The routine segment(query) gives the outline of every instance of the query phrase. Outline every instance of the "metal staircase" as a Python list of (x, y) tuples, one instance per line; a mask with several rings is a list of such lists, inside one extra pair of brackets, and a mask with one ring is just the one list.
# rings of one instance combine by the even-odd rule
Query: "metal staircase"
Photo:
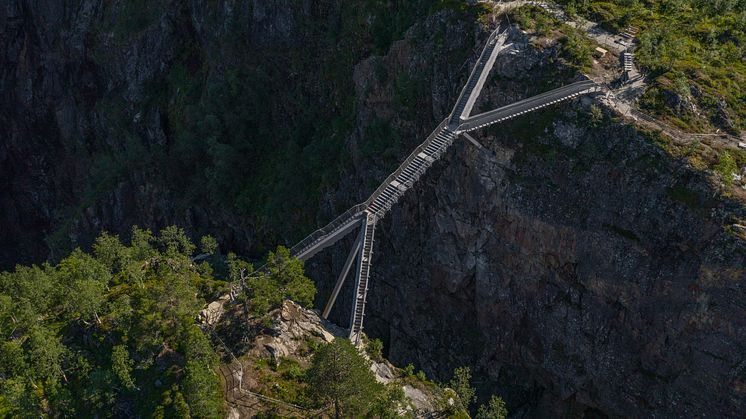
[(379, 219), (383, 217), (406, 191), (410, 189), (435, 161), (439, 159), (452, 143), (456, 135), (445, 126), (444, 120), (421, 145), (416, 148), (405, 160), (378, 188), (365, 203), (367, 210)]
[[(458, 136), (467, 132), (545, 107), (563, 100), (593, 91), (599, 87), (592, 81), (588, 80), (576, 83), (475, 116), (469, 117), (497, 55), (510, 45), (505, 45), (506, 34), (499, 34), (496, 29), (490, 36), (462, 91), (450, 115), (441, 122), (432, 132), (401, 164), (394, 172), (389, 175), (365, 202), (351, 208), (323, 227), (315, 231), (290, 249), (292, 256), (305, 260), (332, 245), (359, 227), (361, 228), (322, 314), (325, 319), (330, 312), (355, 259), (357, 263), (354, 300), (352, 309), (350, 327), (350, 339), (359, 344), (362, 330), (371, 264), (375, 225), (392, 207), (419, 179), (435, 161), (439, 159)], [(231, 296), (239, 290), (241, 286), (231, 286)], [(263, 266), (251, 274), (265, 271), (267, 267)]]
[(495, 30), (488, 38), (486, 45), (470, 74), (466, 84), (463, 88), (450, 116), (448, 127), (455, 128), (460, 124), (462, 118), (468, 117), (482, 88), (498, 54), (503, 49), (506, 38), (506, 34), (499, 34)]
[(363, 326), (364, 313), (368, 287), (368, 282), (370, 271), (376, 219), (375, 215), (369, 214), (366, 219), (363, 227), (365, 230), (362, 236), (362, 244), (359, 255), (358, 262), (353, 305), (350, 326), (350, 338), (354, 343), (359, 344), (360, 340), (360, 336)]

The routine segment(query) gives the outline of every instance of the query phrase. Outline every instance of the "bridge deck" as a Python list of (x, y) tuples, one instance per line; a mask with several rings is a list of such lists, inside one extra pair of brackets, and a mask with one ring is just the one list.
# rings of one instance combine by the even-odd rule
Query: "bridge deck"
[(591, 80), (584, 80), (528, 98), (503, 107), (468, 118), (458, 127), (457, 132), (466, 132), (475, 130), (490, 125), (530, 112), (537, 110), (564, 100), (570, 99), (593, 90), (597, 86), (595, 82)]
[[(579, 82), (557, 89), (487, 112), (465, 119), (469, 115), (499, 52), (505, 49), (506, 36), (496, 31), (491, 34), (452, 111), (419, 146), (414, 149), (395, 171), (388, 176), (366, 201), (353, 207), (325, 226), (315, 231), (290, 249), (292, 256), (305, 260), (335, 243), (358, 227), (362, 226), (355, 248), (348, 258), (329, 303), (324, 311), (326, 317), (353, 261), (357, 257), (358, 263), (356, 271), (355, 298), (351, 315), (350, 338), (358, 342), (362, 331), (364, 311), (370, 271), (375, 225), (427, 170), (432, 164), (442, 156), (458, 135), (520, 115), (592, 91), (596, 85), (590, 80)], [(264, 271), (265, 267), (261, 267), (256, 271)]]

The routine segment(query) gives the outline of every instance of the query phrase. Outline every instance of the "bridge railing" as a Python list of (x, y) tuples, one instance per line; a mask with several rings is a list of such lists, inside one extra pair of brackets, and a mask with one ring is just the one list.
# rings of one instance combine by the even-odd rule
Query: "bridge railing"
[(496, 109), (473, 116), (467, 119), (458, 127), (458, 131), (470, 131), (488, 125), (495, 123), (501, 118), (510, 118), (514, 116), (547, 106), (551, 104), (577, 96), (585, 92), (589, 93), (597, 90), (597, 84), (592, 80), (584, 80), (549, 91)]
[(406, 167), (411, 163), (420, 152), (422, 152), (441, 130), (445, 127), (449, 120), (449, 118), (445, 118), (419, 146), (414, 149), (410, 154), (400, 165), (396, 170), (389, 175), (371, 195), (363, 204), (366, 208), (381, 195), (384, 189), (403, 172)]
[(355, 216), (368, 209), (368, 207), (397, 176), (402, 173), (405, 167), (414, 160), (414, 159), (444, 127), (448, 121), (448, 117), (440, 123), (424, 142), (419, 145), (400, 165), (394, 172), (389, 175), (369, 197), (365, 202), (352, 207), (329, 223), (323, 227), (315, 231), (309, 235), (290, 249), (291, 254), (296, 254), (317, 240), (333, 232), (348, 221), (351, 217)]
[(451, 113), (449, 116), (449, 120), (458, 122), (458, 120), (461, 115), (455, 115), (455, 111), (459, 109), (459, 105), (463, 102), (469, 99), (476, 84), (473, 79), (481, 74), (484, 63), (487, 59), (488, 51), (492, 51), (491, 47), (498, 35), (499, 27), (498, 27), (488, 36), (487, 40), (470, 73), (466, 83), (462, 89)]
[(343, 225), (347, 223), (351, 218), (356, 216), (363, 212), (367, 208), (367, 204), (359, 204), (352, 207), (340, 215), (323, 227), (315, 231), (309, 235), (290, 249), (291, 255), (295, 255), (299, 252), (319, 239), (333, 232)]

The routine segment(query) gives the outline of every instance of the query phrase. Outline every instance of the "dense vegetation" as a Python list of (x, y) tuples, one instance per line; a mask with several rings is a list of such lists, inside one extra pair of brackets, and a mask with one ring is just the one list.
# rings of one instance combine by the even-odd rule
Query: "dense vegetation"
[[(0, 415), (12, 417), (142, 417), (219, 418), (225, 414), (221, 384), (217, 370), (220, 360), (210, 340), (195, 321), (200, 308), (226, 291), (227, 280), (244, 284), (246, 292), (238, 296), (250, 317), (270, 327), (270, 314), (288, 298), (309, 306), (317, 293), (314, 284), (304, 275), (303, 262), (290, 257), (288, 249), (279, 247), (268, 255), (265, 273), (253, 273), (253, 266), (231, 254), (221, 256), (215, 240), (206, 235), (201, 241), (201, 253), (195, 257), (196, 247), (181, 229), (172, 226), (156, 234), (134, 227), (127, 245), (117, 237), (104, 233), (97, 239), (90, 254), (77, 249), (55, 265), (19, 266), (12, 272), (0, 272), (0, 332), (5, 337), (0, 347)], [(402, 371), (402, 377), (389, 386), (377, 383), (370, 369), (370, 363), (348, 340), (338, 339), (326, 346), (309, 337), (306, 343), (310, 362), (295, 358), (257, 360), (256, 371), (263, 393), (316, 411), (329, 408), (336, 417), (398, 417), (398, 411), (407, 404), (400, 384), (423, 388), (437, 397), (439, 409), (452, 417), (465, 418), (475, 399), (469, 368), (456, 369), (449, 388), (433, 383), (410, 365)], [(498, 396), (479, 409), (479, 418), (505, 418), (505, 404)], [(365, 341), (369, 358), (383, 363), (381, 340)]]
[[(180, 228), (169, 227), (156, 234), (134, 227), (128, 244), (123, 244), (118, 237), (104, 233), (96, 240), (91, 255), (78, 249), (55, 265), (17, 266), (14, 272), (0, 272), (0, 329), (3, 339), (0, 349), (0, 415), (29, 417), (50, 416), (91, 416), (223, 417), (223, 406), (220, 382), (215, 371), (219, 360), (207, 337), (195, 324), (196, 315), (206, 302), (216, 299), (225, 289), (226, 282), (215, 276), (239, 281), (251, 271), (251, 266), (229, 253), (227, 261), (218, 255), (215, 240), (206, 235), (201, 241), (201, 263), (192, 258), (196, 247)], [(283, 298), (293, 298), (310, 305), (315, 294), (314, 284), (303, 275), (302, 262), (290, 259), (288, 250), (281, 247), (268, 256), (269, 273), (248, 278), (248, 299), (254, 311), (265, 312), (280, 305)]]
[[(130, 416), (135, 415), (217, 417), (222, 416), (222, 401), (219, 382), (213, 370), (219, 361), (208, 340), (194, 323), (195, 316), (205, 300), (213, 298), (222, 290), (224, 282), (214, 278), (209, 263), (197, 264), (190, 259), (195, 247), (180, 228), (168, 227), (155, 236), (149, 231), (134, 227), (129, 245), (125, 245), (115, 236), (103, 234), (97, 239), (91, 255), (77, 249), (56, 265), (18, 266), (15, 271), (0, 274), (0, 331), (4, 336), (0, 357), (1, 410), (5, 415), (36, 417), (41, 415), (60, 416)], [(203, 243), (214, 251), (213, 241), (208, 238)]]
[(557, 36), (561, 46), (561, 56), (569, 66), (579, 71), (588, 71), (592, 65), (595, 43), (589, 40), (583, 32), (564, 23), (541, 7), (528, 5), (517, 8), (511, 14), (512, 20), (519, 24), (522, 28), (533, 31), (540, 36)]
[(642, 104), (649, 110), (665, 117), (683, 128), (694, 129), (707, 129), (712, 125), (735, 132), (746, 129), (746, 1), (742, 0), (560, 0), (570, 13), (577, 13), (600, 23), (613, 32), (618, 32), (630, 26), (639, 27), (639, 43), (635, 55), (655, 83), (643, 98)]
[[(128, 101), (129, 95), (117, 90), (105, 95), (92, 106), (101, 117), (108, 132), (90, 148), (92, 154), (76, 156), (79, 161), (92, 161), (91, 176), (80, 202), (60, 212), (63, 219), (55, 225), (58, 230), (48, 237), (49, 246), (59, 254), (68, 253), (69, 230), (83, 211), (107, 195), (116, 184), (156, 171), (149, 178), (180, 199), (173, 205), (178, 208), (213, 206), (237, 217), (260, 232), (251, 250), (256, 257), (263, 254), (281, 238), (298, 239), (317, 225), (317, 210), (322, 194), (337, 183), (350, 163), (345, 143), (356, 128), (356, 99), (351, 67), (371, 55), (386, 53), (390, 45), (417, 21), (438, 10), (449, 9), (465, 13), (474, 9), (457, 0), (359, 0), (316, 5), (287, 19), (294, 22), (292, 42), (281, 41), (276, 34), (257, 41), (250, 14), (235, 13), (229, 22), (210, 21), (220, 15), (217, 4), (206, 4), (209, 29), (216, 28), (215, 39), (202, 40), (187, 32), (175, 47), (175, 58), (152, 80), (147, 80), (141, 94)], [(141, 42), (170, 13), (181, 19), (189, 15), (188, 4), (179, 2), (131, 0), (104, 3), (103, 20), (91, 36), (93, 61), (104, 69), (116, 54)], [(167, 138), (157, 143), (145, 137), (135, 120), (156, 114)], [(397, 86), (400, 105), (409, 108), (419, 85), (403, 79)], [(397, 141), (388, 126), (385, 141)]]

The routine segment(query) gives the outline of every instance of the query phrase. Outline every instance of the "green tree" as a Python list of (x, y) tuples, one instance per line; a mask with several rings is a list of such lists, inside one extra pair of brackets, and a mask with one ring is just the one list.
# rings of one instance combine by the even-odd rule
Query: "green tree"
[[(275, 252), (269, 252), (267, 259), (267, 274), (261, 274), (248, 278), (247, 282), (250, 311), (255, 314), (260, 315), (265, 313), (281, 304), (283, 299), (288, 298), (304, 306), (312, 306), (316, 291), (315, 285), (304, 273), (304, 265), (302, 260), (291, 257), (289, 250), (279, 245)], [(229, 255), (229, 268), (231, 278), (241, 279), (241, 269), (246, 273), (244, 265), (236, 258)]]
[(471, 385), (471, 371), (469, 367), (459, 367), (454, 370), (453, 377), (448, 385), (456, 392), (465, 408), (468, 409), (469, 407), (475, 399), (475, 390)]
[[(26, 312), (14, 315), (16, 326), (30, 326), (38, 313), (44, 313), (59, 302), (62, 297), (62, 288), (58, 283), (58, 277), (53, 267), (46, 264), (41, 267), (35, 265), (30, 267), (16, 266), (15, 272), (6, 272), (0, 273), (0, 292), (10, 296), (15, 306)], [(22, 307), (27, 301), (31, 306)], [(27, 322), (22, 325), (21, 320)]]
[(96, 240), (93, 246), (93, 251), (96, 259), (109, 269), (110, 272), (115, 273), (123, 270), (129, 261), (130, 252), (127, 246), (121, 243), (117, 235), (110, 235), (104, 231)]
[(374, 339), (367, 342), (366, 350), (371, 359), (380, 362), (383, 357), (383, 342), (379, 339)]
[(110, 370), (101, 368), (96, 368), (90, 373), (87, 386), (84, 390), (82, 397), (85, 402), (92, 408), (97, 411), (101, 411), (109, 409), (114, 403), (116, 399), (116, 394), (113, 390), (116, 386), (116, 378)]
[(193, 274), (188, 272), (176, 272), (165, 265), (161, 265), (157, 270), (160, 281), (152, 290), (152, 296), (146, 300), (150, 308), (152, 314), (143, 319), (150, 321), (152, 325), (162, 332), (164, 336), (173, 336), (179, 330), (181, 325), (193, 322), (192, 318), (199, 310), (201, 306), (197, 298), (197, 290), (193, 282)]
[(280, 285), (284, 297), (288, 298), (304, 306), (311, 306), (316, 293), (316, 289), (313, 283), (304, 273), (304, 261), (291, 257), (289, 249), (279, 245), (274, 253), (270, 251), (267, 260), (267, 266), (269, 274), (273, 281)]
[(8, 339), (14, 332), (18, 321), (15, 315), (15, 305), (13, 299), (9, 295), (0, 294), (0, 335)]
[(69, 313), (85, 322), (95, 319), (99, 325), (102, 323), (98, 314), (105, 301), (105, 284), (96, 280), (81, 279), (75, 281), (69, 289), (70, 293), (65, 305)]
[(181, 419), (190, 419), (192, 415), (190, 415), (190, 407), (186, 401), (182, 393), (178, 389), (175, 393), (173, 400), (174, 417)]
[(57, 380), (64, 375), (62, 367), (63, 358), (66, 353), (66, 349), (57, 336), (48, 329), (42, 326), (37, 326), (32, 329), (26, 344), (26, 351), (30, 373), (39, 380)]
[(260, 276), (249, 278), (248, 282), (250, 301), (249, 305), (251, 313), (258, 315), (266, 314), (271, 309), (278, 306), (282, 301), (283, 295), (279, 286), (269, 275), (261, 275)]
[(0, 376), (7, 377), (18, 375), (23, 375), (27, 367), (24, 355), (23, 349), (17, 340), (9, 340), (0, 344)]
[(218, 252), (218, 244), (216, 239), (209, 235), (201, 237), (200, 244), (200, 248), (203, 253), (211, 255)]
[(148, 259), (156, 254), (157, 252), (152, 245), (155, 239), (152, 233), (149, 229), (142, 230), (137, 226), (133, 226), (131, 234), (131, 240), (130, 240), (132, 256), (134, 259), (142, 261)]
[[(4, 413), (6, 417), (23, 418), (38, 418), (44, 416), (41, 409), (41, 400), (37, 385), (32, 383), (29, 378), (21, 376), (14, 376), (16, 377), (4, 379), (0, 388), (0, 395), (3, 395), (0, 399), (0, 408), (4, 408), (8, 409)], [(5, 399), (3, 404), (2, 398)]]
[(505, 419), (508, 413), (506, 405), (502, 398), (496, 395), (492, 395), (489, 401), (488, 405), (481, 405), (478, 410), (476, 417), (476, 419)]
[(170, 226), (160, 231), (159, 235), (156, 241), (161, 246), (166, 256), (172, 256), (177, 254), (181, 254), (187, 256), (191, 256), (196, 248), (184, 231), (184, 230), (176, 226)]
[(735, 158), (727, 151), (723, 151), (720, 155), (717, 163), (714, 168), (721, 178), (726, 185), (731, 185), (733, 182), (735, 173), (737, 172), (738, 168)]
[(222, 395), (219, 381), (214, 371), (206, 363), (195, 360), (188, 360), (185, 367), (186, 374), (183, 385), (185, 397), (193, 417), (204, 418), (223, 418), (222, 403)]
[(384, 385), (384, 389), (373, 402), (371, 409), (367, 413), (367, 417), (382, 419), (389, 419), (400, 418), (399, 409), (405, 402), (406, 400), (403, 388), (399, 384)]
[(242, 277), (242, 272), (244, 276), (245, 276), (253, 272), (253, 265), (249, 263), (238, 258), (235, 253), (229, 251), (226, 262), (228, 266), (229, 274), (229, 281), (237, 283), (241, 281)]
[(598, 106), (594, 104), (593, 103), (590, 107), (590, 118), (591, 126), (596, 127), (600, 125), (603, 120), (604, 116), (602, 109)]
[(85, 322), (94, 319), (100, 324), (98, 313), (105, 300), (105, 290), (111, 276), (110, 271), (106, 266), (91, 256), (83, 252), (79, 249), (75, 249), (69, 256), (61, 261), (58, 267), (58, 274), (60, 286), (64, 287), (67, 293), (62, 304), (70, 318), (76, 318)]
[(112, 367), (112, 371), (126, 390), (131, 390), (136, 387), (135, 383), (131, 376), (132, 368), (134, 361), (130, 360), (128, 349), (123, 345), (118, 345), (113, 348), (111, 357)]
[(377, 382), (369, 368), (369, 363), (348, 340), (338, 338), (331, 343), (320, 348), (314, 355), (307, 376), (312, 394), (316, 400), (334, 404), (335, 418), (361, 416), (371, 409), (373, 403), (383, 390), (383, 386)]
[(215, 371), (219, 364), (219, 358), (215, 353), (207, 337), (196, 325), (192, 324), (186, 328), (182, 351), (185, 355), (187, 360), (185, 368), (186, 374), (183, 385), (183, 392), (193, 417), (206, 418), (223, 417), (222, 402), (222, 394), (219, 379)]

